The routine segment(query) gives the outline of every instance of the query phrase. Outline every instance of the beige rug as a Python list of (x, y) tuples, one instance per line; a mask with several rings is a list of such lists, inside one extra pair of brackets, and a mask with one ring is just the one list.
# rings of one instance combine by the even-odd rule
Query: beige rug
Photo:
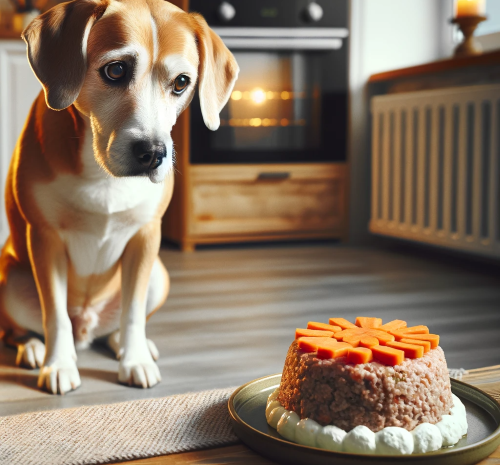
[(190, 394), (112, 404), (32, 413), (0, 418), (0, 465), (27, 465), (94, 464), (162, 455), (236, 443), (237, 439), (231, 428), (227, 406), (227, 402), (234, 388)]

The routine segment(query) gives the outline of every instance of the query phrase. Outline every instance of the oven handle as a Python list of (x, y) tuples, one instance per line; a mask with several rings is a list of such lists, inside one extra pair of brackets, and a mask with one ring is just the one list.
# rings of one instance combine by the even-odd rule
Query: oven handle
[(289, 172), (260, 172), (257, 178), (258, 181), (276, 181), (289, 179), (291, 175)]
[(348, 30), (343, 28), (244, 28), (224, 27), (226, 28), (214, 28), (214, 30), (222, 39), (229, 49), (238, 50), (252, 49), (277, 50), (337, 50), (341, 48), (343, 44), (343, 39), (348, 36)]

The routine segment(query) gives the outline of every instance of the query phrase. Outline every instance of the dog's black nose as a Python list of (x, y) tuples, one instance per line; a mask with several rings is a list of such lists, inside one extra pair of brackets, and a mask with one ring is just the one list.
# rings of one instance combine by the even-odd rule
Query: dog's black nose
[(139, 163), (145, 168), (154, 169), (158, 168), (161, 164), (167, 153), (166, 147), (164, 143), (147, 140), (142, 140), (133, 143), (132, 150)]

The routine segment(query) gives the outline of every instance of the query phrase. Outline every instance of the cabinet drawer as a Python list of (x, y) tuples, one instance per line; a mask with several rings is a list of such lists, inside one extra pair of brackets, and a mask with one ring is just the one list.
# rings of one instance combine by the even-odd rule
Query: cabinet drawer
[(341, 228), (344, 220), (345, 190), (345, 167), (337, 165), (289, 165), (255, 166), (227, 165), (223, 167), (194, 167), (192, 175), (192, 219), (190, 233), (196, 236), (203, 235), (249, 235), (287, 233), (334, 232)]

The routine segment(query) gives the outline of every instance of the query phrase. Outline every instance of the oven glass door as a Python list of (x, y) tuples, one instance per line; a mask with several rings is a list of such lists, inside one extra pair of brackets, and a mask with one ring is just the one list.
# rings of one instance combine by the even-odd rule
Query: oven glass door
[(240, 67), (240, 74), (228, 103), (220, 114), (221, 126), (215, 133), (207, 129), (203, 122), (197, 96), (191, 107), (191, 162), (203, 164), (226, 163), (265, 163), (334, 161), (346, 160), (347, 70), (346, 43), (340, 50), (322, 51), (232, 51)]

